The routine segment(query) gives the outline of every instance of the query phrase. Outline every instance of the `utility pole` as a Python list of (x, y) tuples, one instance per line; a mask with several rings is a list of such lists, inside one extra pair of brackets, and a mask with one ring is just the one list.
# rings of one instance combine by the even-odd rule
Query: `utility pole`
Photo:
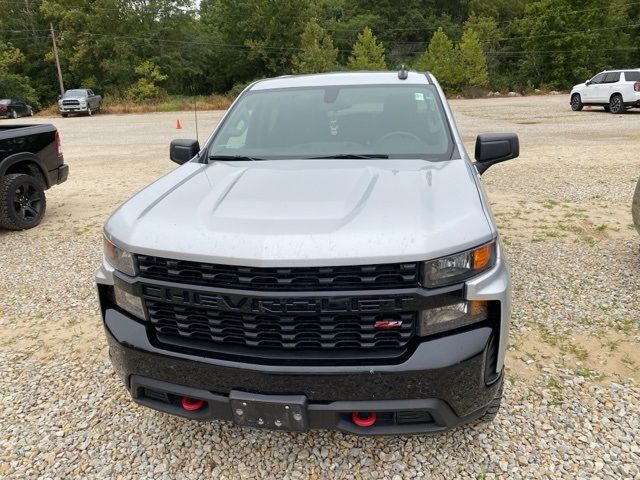
[(54, 56), (55, 58), (58, 76), (61, 96), (64, 94), (64, 88), (61, 70), (56, 43), (54, 29), (51, 21), (50, 26), (53, 45)]

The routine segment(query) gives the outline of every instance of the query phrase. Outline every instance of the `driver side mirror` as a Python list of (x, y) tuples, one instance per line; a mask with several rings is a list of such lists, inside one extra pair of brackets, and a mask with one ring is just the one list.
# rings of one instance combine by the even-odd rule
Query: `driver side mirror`
[(480, 174), (484, 173), (490, 166), (519, 156), (519, 140), (517, 134), (513, 133), (500, 133), (496, 134), (481, 134), (477, 136), (475, 150), (476, 168)]
[(586, 80), (585, 83), (586, 86), (588, 86), (592, 84), (592, 81), (590, 80)]
[(170, 159), (177, 164), (181, 165), (187, 162), (197, 155), (200, 150), (199, 142), (197, 140), (183, 139), (172, 140), (170, 144)]

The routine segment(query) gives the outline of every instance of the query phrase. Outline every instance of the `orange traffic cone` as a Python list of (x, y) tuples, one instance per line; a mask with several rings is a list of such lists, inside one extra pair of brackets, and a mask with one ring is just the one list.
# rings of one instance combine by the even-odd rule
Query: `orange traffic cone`
[(179, 119), (177, 119), (176, 122), (176, 127), (174, 128), (178, 129), (182, 129), (182, 126)]

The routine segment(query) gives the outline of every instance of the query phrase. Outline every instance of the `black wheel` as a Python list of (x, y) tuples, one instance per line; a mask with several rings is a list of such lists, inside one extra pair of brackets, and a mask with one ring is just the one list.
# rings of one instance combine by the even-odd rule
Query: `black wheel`
[(14, 110), (12, 110), (10, 114), (10, 117), (13, 119), (17, 119), (18, 117), (17, 112)]
[(611, 97), (609, 104), (609, 109), (610, 113), (615, 114), (620, 114), (625, 113), (626, 109), (624, 105), (622, 95), (616, 94)]
[(33, 115), (34, 117), (34, 113), (33, 109), (30, 108), (29, 111), (28, 115), (32, 117)]
[(92, 116), (93, 113), (90, 106), (88, 104), (87, 106), (87, 116)]
[(68, 114), (66, 113), (61, 113), (61, 117), (66, 118), (68, 117)]
[(580, 95), (576, 93), (571, 98), (571, 102), (570, 102), (572, 110), (575, 111), (581, 111), (583, 108), (583, 104), (582, 104)]
[(41, 221), (44, 215), (46, 208), (46, 199), (42, 185), (39, 180), (29, 175), (23, 174), (11, 174), (3, 177), (0, 181), (0, 227), (12, 230), (19, 230), (28, 229), (37, 226)]
[(490, 422), (494, 420), (501, 406), (502, 396), (503, 398), (504, 381), (502, 378), (500, 381), (500, 385), (497, 390), (494, 397), (491, 402), (484, 415), (483, 415), (477, 420), (480, 422)]

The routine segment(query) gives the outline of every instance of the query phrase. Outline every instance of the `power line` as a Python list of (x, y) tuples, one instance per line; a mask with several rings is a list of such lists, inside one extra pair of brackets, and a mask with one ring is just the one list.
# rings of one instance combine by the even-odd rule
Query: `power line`
[[(127, 35), (123, 36), (107, 34), (100, 34), (85, 32), (76, 32), (75, 35), (79, 35), (105, 37), (112, 39), (119, 39), (136, 42), (145, 41), (151, 41), (150, 46), (161, 44), (171, 44), (187, 46), (190, 45), (201, 45), (219, 48), (236, 49), (251, 49), (251, 46), (236, 44), (230, 44), (202, 41), (178, 40), (170, 40), (161, 38), (133, 36)], [(618, 51), (633, 51), (640, 50), (640, 46), (632, 47), (620, 47), (593, 49), (574, 49), (552, 50), (531, 50), (509, 51), (489, 51), (485, 53), (488, 55), (506, 55), (549, 54), (574, 53), (607, 52)], [(301, 51), (302, 47), (270, 46), (259, 46), (262, 48), (274, 51)], [(51, 37), (47, 36), (31, 37), (24, 37), (28, 39), (36, 38), (42, 40), (50, 41)], [(422, 51), (408, 52), (405, 54), (409, 56), (416, 55), (422, 55)], [(352, 50), (338, 50), (344, 53), (350, 53)]]

